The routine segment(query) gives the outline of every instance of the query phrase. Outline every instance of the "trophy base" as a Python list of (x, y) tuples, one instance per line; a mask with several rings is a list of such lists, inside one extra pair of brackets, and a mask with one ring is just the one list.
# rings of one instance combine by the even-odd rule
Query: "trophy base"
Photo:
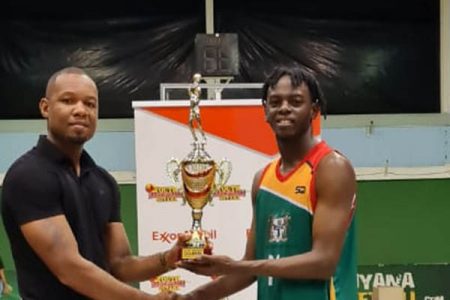
[(185, 247), (181, 249), (181, 253), (180, 256), (181, 260), (191, 260), (195, 259), (200, 256), (205, 254), (207, 255), (211, 255), (212, 253), (212, 248), (210, 247)]

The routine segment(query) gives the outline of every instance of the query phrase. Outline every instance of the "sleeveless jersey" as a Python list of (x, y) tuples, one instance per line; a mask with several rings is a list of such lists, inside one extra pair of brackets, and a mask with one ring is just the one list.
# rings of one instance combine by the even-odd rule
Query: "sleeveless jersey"
[[(312, 249), (312, 226), (316, 202), (315, 187), (315, 171), (321, 159), (333, 150), (323, 141), (314, 146), (300, 163), (288, 175), (282, 175), (279, 171), (280, 159), (270, 162), (263, 172), (256, 198), (255, 210), (256, 232), (256, 259), (277, 259), (307, 252)], [(258, 277), (258, 300), (355, 300), (357, 295), (356, 263), (354, 221), (352, 212), (351, 219), (338, 265), (334, 276), (329, 280), (295, 280), (267, 277)]]

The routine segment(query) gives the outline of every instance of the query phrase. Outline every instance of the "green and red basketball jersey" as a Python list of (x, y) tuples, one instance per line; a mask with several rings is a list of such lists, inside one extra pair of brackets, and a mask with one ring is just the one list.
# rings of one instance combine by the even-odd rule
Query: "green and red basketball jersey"
[[(312, 248), (312, 226), (316, 202), (315, 179), (315, 171), (321, 159), (333, 150), (323, 141), (314, 146), (296, 168), (286, 175), (282, 175), (279, 170), (280, 159), (273, 160), (264, 170), (256, 197), (255, 215), (256, 227), (256, 259), (277, 259), (309, 252)], [(338, 266), (334, 275), (330, 280), (295, 280), (267, 277), (258, 277), (258, 300), (355, 300), (357, 296), (356, 262), (354, 222), (352, 209), (349, 213), (351, 218)]]

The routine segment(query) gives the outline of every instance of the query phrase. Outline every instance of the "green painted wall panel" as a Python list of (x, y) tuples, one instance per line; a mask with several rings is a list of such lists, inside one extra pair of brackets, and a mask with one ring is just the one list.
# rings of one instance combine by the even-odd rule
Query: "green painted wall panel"
[(121, 206), (122, 220), (126, 229), (131, 248), (133, 253), (137, 254), (138, 250), (137, 229), (137, 222), (136, 191), (136, 186), (131, 184), (127, 185), (120, 185), (121, 200), (122, 198)]
[(374, 264), (437, 263), (450, 262), (450, 179), (437, 179), (434, 180), (369, 181), (358, 182), (358, 211), (357, 216), (359, 264), (369, 265)]

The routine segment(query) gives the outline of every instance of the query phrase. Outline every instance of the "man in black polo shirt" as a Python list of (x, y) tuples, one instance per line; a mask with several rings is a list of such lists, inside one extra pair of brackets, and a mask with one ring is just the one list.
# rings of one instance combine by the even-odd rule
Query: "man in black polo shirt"
[(48, 135), (39, 137), (38, 145), (18, 159), (9, 169), (4, 179), (2, 194), (2, 216), (10, 241), (17, 272), (20, 294), (24, 300), (41, 300), (102, 299), (164, 299), (167, 295), (149, 295), (124, 283), (125, 282), (145, 280), (163, 273), (176, 265), (180, 246), (188, 237), (182, 236), (173, 248), (165, 252), (146, 257), (132, 257), (127, 237), (120, 216), (120, 197), (117, 183), (105, 170), (98, 166), (83, 148), (84, 143), (90, 139), (95, 132), (98, 114), (98, 91), (95, 83), (83, 70), (76, 68), (66, 68), (55, 73), (48, 81), (45, 97), (40, 100), (39, 107), (42, 115), (47, 121)]

